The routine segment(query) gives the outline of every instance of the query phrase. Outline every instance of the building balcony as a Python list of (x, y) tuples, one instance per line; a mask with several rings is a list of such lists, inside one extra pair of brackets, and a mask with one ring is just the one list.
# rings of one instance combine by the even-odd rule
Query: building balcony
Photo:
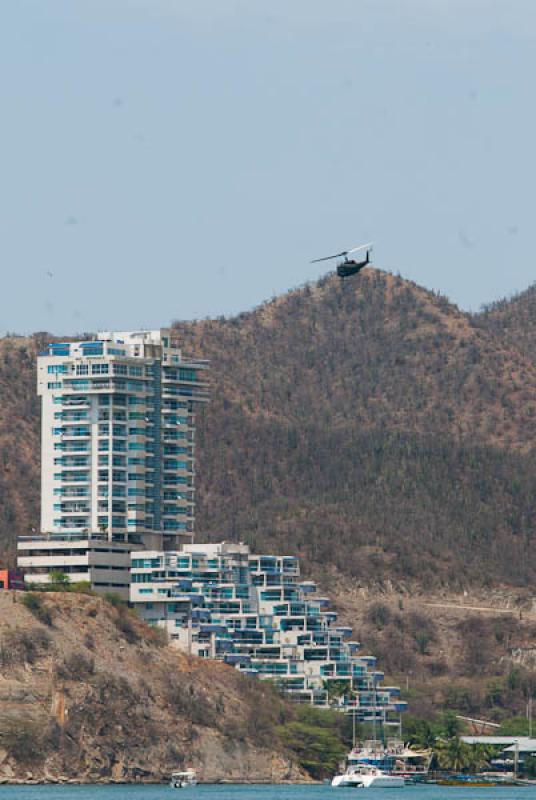
[(85, 397), (81, 398), (70, 397), (65, 399), (62, 404), (64, 408), (89, 408), (91, 404), (90, 399)]

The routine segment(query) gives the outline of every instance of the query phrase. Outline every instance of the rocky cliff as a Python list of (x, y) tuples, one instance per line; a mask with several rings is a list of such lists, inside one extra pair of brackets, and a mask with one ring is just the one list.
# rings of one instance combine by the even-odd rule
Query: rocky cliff
[(304, 780), (308, 778), (277, 736), (276, 729), (293, 711), (268, 685), (240, 675), (236, 670), (218, 663), (192, 659), (168, 647), (159, 632), (149, 628), (125, 608), (114, 606), (100, 598), (70, 594), (38, 595), (31, 609), (24, 604), (24, 594), (0, 591), (0, 782), (77, 780), (87, 782), (130, 781), (166, 781), (173, 770), (192, 765), (203, 781), (233, 781), (272, 782)]

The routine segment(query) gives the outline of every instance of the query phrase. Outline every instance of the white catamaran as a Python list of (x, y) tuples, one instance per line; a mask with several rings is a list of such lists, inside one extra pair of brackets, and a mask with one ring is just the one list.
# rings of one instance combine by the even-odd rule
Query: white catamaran
[(348, 765), (345, 772), (334, 777), (331, 784), (333, 787), (374, 788), (399, 788), (404, 786), (405, 782), (403, 777), (390, 775), (373, 766), (367, 765)]
[(389, 739), (385, 742), (377, 740), (371, 740), (355, 744), (347, 757), (347, 764), (346, 771), (336, 776), (332, 782), (332, 786), (361, 786), (365, 787), (380, 786), (400, 786), (407, 782), (414, 782), (425, 779), (428, 774), (432, 755), (431, 751), (425, 750), (420, 751), (411, 749), (398, 739)]

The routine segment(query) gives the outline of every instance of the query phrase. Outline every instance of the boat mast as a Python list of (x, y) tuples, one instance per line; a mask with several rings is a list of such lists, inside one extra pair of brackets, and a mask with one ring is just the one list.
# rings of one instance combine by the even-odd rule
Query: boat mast
[(376, 744), (376, 679), (374, 675), (372, 679), (373, 681), (373, 740)]

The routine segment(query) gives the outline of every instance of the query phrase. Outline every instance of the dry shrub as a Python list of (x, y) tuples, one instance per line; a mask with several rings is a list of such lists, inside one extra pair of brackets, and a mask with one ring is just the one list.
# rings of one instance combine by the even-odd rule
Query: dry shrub
[(16, 628), (6, 631), (0, 640), (0, 667), (8, 667), (23, 663), (33, 664), (41, 654), (49, 650), (52, 645), (52, 640), (47, 631), (39, 627), (26, 630)]

